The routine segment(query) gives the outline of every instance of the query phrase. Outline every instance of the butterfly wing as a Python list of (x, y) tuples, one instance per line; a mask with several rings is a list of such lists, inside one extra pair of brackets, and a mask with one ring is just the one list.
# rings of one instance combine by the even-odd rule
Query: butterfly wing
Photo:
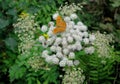
[(65, 31), (66, 27), (66, 23), (59, 15), (56, 20), (56, 27), (53, 31), (54, 34)]

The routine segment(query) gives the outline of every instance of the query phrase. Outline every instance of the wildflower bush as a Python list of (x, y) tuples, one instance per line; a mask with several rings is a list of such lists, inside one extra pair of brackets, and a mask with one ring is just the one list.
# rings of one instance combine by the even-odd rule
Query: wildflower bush
[(114, 0), (69, 0), (46, 0), (42, 1), (36, 0), (31, 1), (29, 0), (21, 0), (15, 1), (6, 0), (4, 1), (0, 0), (0, 33), (0, 64), (1, 62), (0, 71), (0, 84), (119, 84), (120, 82), (120, 67), (120, 54), (119, 50), (120, 44), (120, 30), (119, 32), (120, 24), (120, 1), (118, 0), (114, 1)]

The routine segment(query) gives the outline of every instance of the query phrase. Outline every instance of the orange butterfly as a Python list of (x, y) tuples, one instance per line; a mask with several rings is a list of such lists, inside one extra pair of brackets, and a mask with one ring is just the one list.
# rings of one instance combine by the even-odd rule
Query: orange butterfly
[(66, 28), (66, 23), (59, 15), (56, 20), (56, 27), (53, 31), (54, 34), (56, 34), (60, 32), (64, 32)]

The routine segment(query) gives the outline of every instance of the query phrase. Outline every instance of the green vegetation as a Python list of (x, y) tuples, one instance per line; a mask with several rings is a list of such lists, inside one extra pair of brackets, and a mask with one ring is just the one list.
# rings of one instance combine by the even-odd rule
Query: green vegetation
[[(120, 0), (0, 0), (0, 84), (63, 84), (67, 84), (66, 81), (70, 79), (65, 79), (65, 77), (70, 76), (67, 74), (67, 70), (70, 74), (70, 69), (74, 74), (74, 71), (78, 71), (79, 74), (84, 74), (83, 77), (85, 76), (83, 84), (120, 84), (120, 48), (119, 50), (120, 44)], [(76, 9), (76, 13), (82, 22), (87, 26), (88, 26), (88, 30), (93, 32), (96, 36), (96, 40), (94, 45), (95, 49), (96, 49), (94, 54), (86, 55), (84, 51), (76, 52), (75, 51), (76, 57), (79, 61), (80, 59), (80, 65), (77, 66), (73, 68), (65, 67), (63, 70), (63, 67), (59, 67), (58, 65), (47, 64), (41, 56), (43, 54), (41, 53), (44, 49), (40, 43), (38, 42), (38, 38), (41, 34), (40, 27), (44, 24), (48, 24), (52, 19), (52, 15), (57, 12), (62, 4), (63, 7), (67, 1), (69, 5), (73, 3), (77, 4), (79, 3), (81, 7), (81, 11)], [(79, 68), (80, 66), (80, 70), (74, 69), (75, 68)], [(24, 46), (27, 45), (27, 48)], [(74, 84), (78, 84), (80, 83), (76, 83)], [(18, 31), (21, 30), (21, 32)], [(64, 83), (63, 82), (64, 79)]]

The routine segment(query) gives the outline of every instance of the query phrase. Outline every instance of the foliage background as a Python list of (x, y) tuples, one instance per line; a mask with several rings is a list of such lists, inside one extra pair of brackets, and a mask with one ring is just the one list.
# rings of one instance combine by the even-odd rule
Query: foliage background
[[(11, 83), (14, 84), (19, 84), (23, 83), (33, 84), (35, 83), (40, 84), (40, 81), (44, 81), (44, 82), (44, 84), (48, 84), (48, 81), (52, 83), (56, 83), (57, 84), (55, 80), (56, 80), (57, 77), (50, 79), (52, 77), (49, 77), (48, 74), (49, 74), (53, 75), (53, 77), (59, 75), (58, 71), (57, 73), (58, 68), (55, 68), (54, 72), (56, 72), (55, 74), (51, 74), (52, 72), (53, 71), (48, 72), (40, 71), (34, 72), (33, 70), (29, 70), (25, 68), (25, 66), (20, 62), (24, 62), (26, 58), (18, 58), (17, 42), (17, 38), (14, 33), (13, 30), (13, 25), (11, 24), (15, 23), (20, 13), (23, 11), (27, 12), (31, 14), (37, 14), (36, 19), (41, 27), (42, 24), (47, 24), (51, 19), (52, 14), (56, 12), (60, 6), (65, 4), (65, 2), (68, 2), (69, 4), (74, 3), (81, 3), (83, 7), (83, 11), (78, 11), (77, 13), (83, 22), (84, 23), (88, 26), (91, 31), (95, 31), (98, 30), (101, 32), (105, 32), (114, 34), (115, 36), (114, 40), (115, 40), (114, 46), (115, 48), (114, 52), (116, 53), (115, 56), (116, 59), (114, 65), (114, 71), (111, 75), (111, 77), (114, 79), (110, 81), (106, 84), (120, 84), (120, 59), (120, 54), (119, 50), (120, 44), (120, 0), (31, 0), (33, 1), (29, 0), (0, 0), (0, 66), (0, 84), (11, 84), (9, 74), (9, 69), (13, 66), (13, 74), (15, 73), (14, 72), (18, 71), (15, 77), (14, 75), (13, 76), (16, 79)], [(13, 65), (15, 63), (21, 64), (22, 68), (14, 66)], [(42, 80), (38, 78), (40, 78), (44, 73), (48, 73), (44, 77), (43, 75)], [(46, 82), (45, 80), (46, 76), (48, 77)], [(16, 62), (16, 60), (17, 59), (20, 61)], [(94, 64), (96, 64), (96, 61), (94, 61)], [(93, 83), (96, 84), (96, 83), (97, 82)]]

